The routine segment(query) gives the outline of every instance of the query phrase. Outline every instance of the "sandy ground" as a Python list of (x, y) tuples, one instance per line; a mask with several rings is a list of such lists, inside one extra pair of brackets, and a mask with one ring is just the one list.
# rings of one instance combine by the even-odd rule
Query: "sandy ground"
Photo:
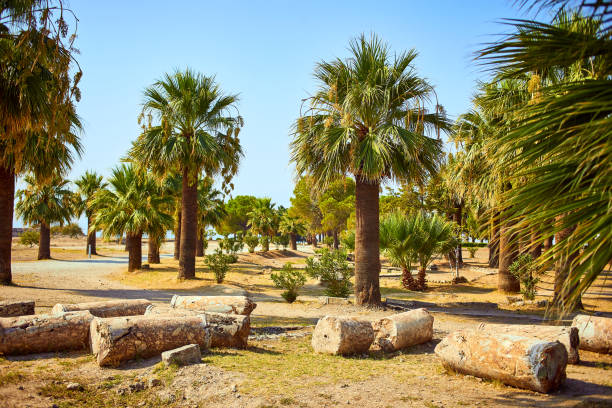
[[(146, 298), (158, 303), (167, 303), (174, 293), (221, 294), (249, 294), (258, 302), (252, 320), (254, 326), (304, 326), (304, 337), (253, 338), (247, 351), (218, 350), (204, 356), (203, 364), (180, 368), (165, 380), (163, 386), (136, 393), (121, 394), (121, 389), (142, 380), (168, 375), (157, 366), (159, 358), (135, 361), (116, 369), (100, 369), (87, 354), (79, 353), (10, 357), (0, 362), (0, 405), (9, 407), (132, 406), (280, 407), (285, 406), (318, 407), (352, 406), (375, 407), (535, 406), (542, 407), (572, 406), (612, 406), (612, 356), (583, 352), (581, 365), (567, 368), (568, 379), (562, 389), (550, 395), (542, 395), (467, 376), (448, 374), (441, 367), (432, 351), (440, 339), (453, 330), (472, 327), (482, 321), (512, 324), (529, 322), (540, 323), (544, 311), (516, 311), (496, 307), (505, 297), (494, 290), (494, 276), (485, 266), (486, 254), (482, 252), (461, 272), (475, 282), (452, 290), (445, 284), (435, 285), (425, 295), (401, 290), (394, 270), (384, 271), (387, 276), (381, 279), (384, 296), (412, 301), (414, 307), (427, 306), (435, 315), (434, 339), (429, 343), (389, 355), (372, 353), (354, 358), (315, 356), (309, 347), (309, 334), (318, 318), (328, 314), (345, 314), (373, 320), (396, 312), (392, 310), (370, 311), (351, 305), (324, 304), (319, 300), (322, 288), (311, 282), (300, 301), (290, 305), (281, 301), (279, 294), (267, 281), (269, 270), (278, 268), (288, 261), (300, 266), (311, 250), (305, 246), (297, 253), (244, 254), (224, 285), (217, 285), (209, 278), (199, 278), (195, 286), (180, 288), (164, 275), (176, 276), (175, 262), (171, 258), (171, 243), (164, 246), (163, 264), (154, 270), (157, 275), (125, 276), (127, 256), (118, 245), (100, 246), (100, 252), (105, 255), (86, 259), (78, 242), (52, 248), (53, 260), (33, 262), (16, 260), (13, 265), (15, 286), (0, 287), (0, 300), (35, 299), (38, 313), (46, 312), (56, 303), (71, 303), (105, 299)], [(605, 278), (597, 285), (592, 298), (610, 299), (609, 282)], [(441, 270), (430, 275), (430, 279), (443, 281), (453, 276), (440, 259)], [(81, 393), (66, 392), (66, 383), (76, 380), (86, 387)], [(605, 303), (591, 305), (603, 313), (612, 312)], [(22, 259), (28, 259), (27, 249), (18, 249), (14, 252)], [(144, 278), (157, 276), (162, 282), (144, 284)], [(548, 290), (545, 281), (541, 289), (544, 296)]]

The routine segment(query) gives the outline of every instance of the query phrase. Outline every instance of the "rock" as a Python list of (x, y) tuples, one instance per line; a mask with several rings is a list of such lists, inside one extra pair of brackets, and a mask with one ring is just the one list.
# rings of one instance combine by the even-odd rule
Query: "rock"
[(516, 297), (508, 296), (506, 297), (508, 304), (518, 303), (516, 302), (521, 302), (523, 299), (520, 297)]
[(580, 343), (579, 348), (581, 349), (604, 354), (612, 354), (612, 318), (583, 315), (577, 315), (572, 322), (572, 326), (577, 328), (579, 332)]
[(145, 387), (144, 383), (140, 382), (135, 382), (129, 385), (129, 391), (132, 393), (143, 391), (145, 388)]
[(121, 396), (127, 394), (127, 393), (129, 389), (126, 387), (121, 387), (116, 390), (116, 393)]
[(390, 316), (373, 323), (373, 328), (375, 335), (374, 345), (385, 351), (396, 351), (414, 345), (420, 344), (431, 340), (433, 336), (433, 326), (434, 318), (425, 308), (421, 308), (410, 311)]
[(552, 342), (539, 339), (535, 337), (481, 330), (459, 330), (448, 335), (435, 347), (435, 353), (441, 358), (442, 364), (446, 369), (461, 373), (499, 381), (505, 384), (538, 392), (547, 393), (557, 389), (566, 378), (567, 352), (564, 346), (557, 341)]
[(176, 309), (168, 307), (161, 307), (150, 305), (145, 312), (145, 316), (165, 315), (168, 316), (199, 316), (204, 315), (211, 334), (211, 342), (210, 347), (246, 348), (248, 345), (248, 337), (250, 333), (250, 317), (242, 315), (231, 315), (223, 313), (206, 312), (184, 309)]
[(0, 317), (11, 317), (27, 315), (35, 315), (35, 302), (31, 300), (25, 301), (0, 301)]
[(75, 391), (79, 391), (83, 390), (83, 387), (78, 383), (74, 383), (68, 383), (66, 387), (67, 390)]
[(207, 326), (205, 316), (130, 316), (132, 317), (96, 318), (91, 322), (91, 345), (92, 353), (97, 356), (97, 361), (100, 366), (117, 366), (122, 362), (138, 357), (145, 358), (154, 356), (166, 351), (189, 344), (197, 344), (203, 349), (208, 349), (210, 342), (210, 330)]
[(29, 354), (62, 351), (79, 350), (87, 348), (88, 343), (90, 322), (95, 318), (87, 311), (81, 311), (57, 314), (33, 315), (16, 317), (0, 318), (0, 354), (11, 355)]
[(490, 332), (516, 334), (522, 336), (530, 336), (535, 337), (541, 340), (550, 341), (558, 341), (564, 345), (568, 354), (568, 364), (577, 364), (580, 362), (578, 348), (580, 342), (578, 329), (574, 327), (539, 325), (515, 325), (489, 324), (481, 323), (477, 329), (486, 332)]
[(249, 315), (258, 306), (246, 296), (182, 296), (174, 295), (171, 301), (171, 307), (176, 308), (188, 309), (200, 311), (237, 314), (242, 315)]
[(321, 353), (337, 355), (357, 354), (367, 352), (374, 339), (374, 332), (370, 322), (364, 321), (349, 317), (333, 316), (325, 316), (319, 320), (314, 330), (312, 337), (312, 346), (317, 353)]
[(200, 348), (198, 344), (190, 344), (185, 346), (163, 352), (161, 356), (163, 362), (167, 365), (174, 363), (181, 365), (195, 364), (201, 362), (201, 355)]
[(153, 388), (159, 386), (163, 385), (162, 384), (161, 380), (160, 380), (156, 378), (150, 378), (148, 381), (148, 386), (149, 388)]
[(103, 318), (124, 316), (143, 315), (147, 307), (152, 303), (145, 299), (135, 299), (133, 300), (113, 300), (109, 301), (93, 302), (74, 304), (57, 304), (52, 308), (52, 313), (87, 310), (94, 316)]
[(437, 271), (439, 269), (437, 265), (433, 264), (428, 268), (432, 271)]

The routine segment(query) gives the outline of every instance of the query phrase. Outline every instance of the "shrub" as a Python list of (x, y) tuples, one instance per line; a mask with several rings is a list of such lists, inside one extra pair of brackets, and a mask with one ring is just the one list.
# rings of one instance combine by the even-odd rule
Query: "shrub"
[(299, 289), (303, 287), (306, 282), (306, 278), (303, 273), (293, 268), (291, 263), (286, 263), (278, 274), (271, 274), (271, 278), (277, 288), (286, 289), (281, 295), (288, 303), (293, 303), (297, 298)]
[(487, 247), (488, 245), (488, 243), (480, 242), (461, 242), (461, 246), (464, 248), (473, 248), (471, 247), (478, 248)]
[(244, 245), (241, 236), (233, 237), (225, 236), (219, 243), (219, 248), (225, 251), (229, 255), (233, 255), (242, 250)]
[(229, 268), (229, 264), (232, 263), (232, 255), (227, 255), (223, 253), (221, 249), (217, 249), (214, 253), (205, 257), (205, 263), (213, 273), (215, 276), (217, 283), (222, 283), (224, 279)]
[(341, 238), (341, 242), (344, 247), (349, 251), (354, 251), (355, 247), (355, 231), (353, 230), (349, 230), (342, 234)]
[(27, 246), (31, 247), (34, 245), (38, 245), (40, 236), (40, 235), (39, 231), (27, 230), (20, 237), (20, 243), (23, 245), (29, 245)]
[(83, 236), (84, 234), (81, 228), (77, 223), (71, 223), (64, 226), (59, 225), (53, 226), (49, 229), (52, 235), (60, 235), (69, 236), (75, 238)]
[(540, 280), (538, 276), (537, 277), (538, 272), (535, 261), (530, 254), (522, 254), (510, 265), (509, 270), (512, 275), (519, 279), (521, 286), (521, 292), (525, 300), (531, 300), (535, 299), (536, 289), (536, 285)]
[(478, 249), (478, 247), (468, 247), (467, 249), (469, 253), (471, 258), (474, 258), (476, 253)]
[(283, 247), (283, 250), (286, 250), (290, 243), (290, 236), (288, 235), (284, 235), (284, 234), (277, 237), (277, 245), (279, 245)]
[(330, 236), (326, 236), (323, 241), (325, 245), (327, 245), (330, 249), (333, 246), (334, 242), (334, 241), (333, 237)]
[(311, 277), (320, 279), (328, 285), (325, 292), (328, 296), (339, 297), (347, 297), (350, 293), (350, 279), (353, 274), (353, 270), (349, 266), (346, 260), (346, 252), (341, 250), (330, 250), (325, 248), (317, 252), (321, 255), (319, 260), (313, 257), (306, 259), (306, 273)]
[(244, 244), (246, 244), (248, 248), (248, 252), (250, 253), (254, 253), (256, 248), (259, 243), (259, 237), (255, 235), (251, 234), (247, 234), (244, 238), (243, 240)]

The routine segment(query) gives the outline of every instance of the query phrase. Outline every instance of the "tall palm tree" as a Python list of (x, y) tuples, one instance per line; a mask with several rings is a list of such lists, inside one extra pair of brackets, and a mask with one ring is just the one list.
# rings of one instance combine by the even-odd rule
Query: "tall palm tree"
[(95, 193), (89, 205), (97, 210), (90, 230), (101, 229), (105, 237), (114, 237), (126, 234), (126, 238), (129, 255), (128, 271), (133, 271), (141, 268), (142, 258), (142, 233), (148, 233), (154, 236), (159, 236), (159, 231), (169, 229), (172, 224), (172, 217), (165, 210), (171, 205), (172, 201), (170, 197), (163, 195), (160, 187), (156, 180), (149, 174), (138, 170), (132, 165), (125, 164), (114, 169), (109, 180), (109, 189), (103, 189)]
[(213, 180), (210, 178), (203, 178), (199, 181), (198, 188), (198, 234), (197, 241), (196, 256), (205, 256), (205, 250), (204, 243), (206, 239), (206, 227), (211, 226), (218, 227), (227, 214), (224, 205), (221, 192), (213, 187)]
[(293, 217), (287, 214), (285, 214), (282, 218), (279, 225), (279, 232), (284, 234), (288, 234), (290, 238), (290, 246), (293, 251), (297, 250), (297, 236), (303, 236), (307, 231), (306, 224), (301, 220), (297, 217)]
[[(493, 65), (504, 77), (529, 76), (533, 79), (540, 78), (531, 102), (518, 108), (512, 130), (499, 140), (499, 148), (494, 158), (503, 166), (513, 165), (520, 169), (513, 177), (525, 179), (525, 183), (503, 196), (510, 218), (516, 222), (517, 232), (526, 233), (534, 225), (539, 226), (540, 242), (555, 234), (561, 239), (537, 260), (543, 269), (556, 259), (558, 267), (558, 287), (564, 287), (564, 294), (555, 298), (562, 311), (567, 311), (579, 303), (580, 295), (586, 291), (612, 258), (612, 214), (609, 209), (612, 201), (612, 153), (611, 140), (612, 107), (611, 80), (612, 76), (610, 22), (612, 11), (606, 2), (582, 2), (581, 8), (585, 15), (595, 16), (591, 18), (559, 13), (553, 22), (521, 21), (515, 23), (515, 31), (499, 42), (482, 51), (481, 59)], [(568, 1), (531, 1), (531, 5), (539, 4), (544, 7), (569, 5)], [(556, 75), (562, 80), (553, 80)]]
[(434, 95), (433, 87), (417, 75), (412, 64), (417, 54), (414, 50), (392, 56), (387, 45), (374, 35), (368, 40), (364, 35), (350, 42), (351, 58), (318, 63), (314, 74), (320, 89), (309, 100), (308, 110), (296, 120), (291, 147), (291, 160), (295, 162), (297, 173), (312, 175), (317, 185), (323, 187), (332, 181), (349, 173), (355, 177), (356, 193), (355, 293), (357, 304), (375, 306), (380, 304), (379, 276), (380, 270), (379, 241), (379, 191), (381, 182), (389, 179), (423, 181), (428, 175), (437, 171), (442, 142), (426, 135), (430, 132), (449, 129), (449, 125), (442, 110), (436, 105), (435, 112), (427, 112), (425, 106)]
[(50, 227), (52, 223), (60, 223), (69, 222), (73, 214), (73, 207), (74, 198), (73, 193), (69, 188), (69, 181), (57, 176), (47, 182), (40, 181), (31, 175), (27, 175), (24, 179), (26, 184), (26, 188), (17, 192), (17, 196), (18, 200), (15, 207), (16, 214), (26, 223), (32, 225), (38, 225), (40, 229), (38, 256), (38, 260), (51, 258), (50, 247)]
[(270, 198), (259, 198), (255, 203), (254, 207), (248, 215), (251, 228), (254, 232), (260, 234), (262, 238), (261, 240), (262, 250), (266, 253), (269, 249), (270, 238), (275, 235), (277, 222), (276, 217), (275, 205)]
[(204, 76), (188, 69), (183, 72), (176, 72), (172, 75), (167, 74), (144, 92), (145, 99), (141, 119), (149, 119), (129, 153), (133, 159), (152, 169), (156, 173), (162, 173), (168, 170), (177, 169), (182, 177), (181, 227), (179, 265), (179, 278), (194, 278), (197, 232), (197, 182), (202, 170), (210, 178), (220, 173), (226, 186), (237, 170), (242, 151), (238, 137), (239, 130), (243, 122), (236, 109), (237, 95), (225, 95), (212, 77)]
[(95, 172), (86, 171), (81, 177), (73, 182), (78, 186), (77, 197), (75, 208), (76, 215), (79, 216), (84, 212), (87, 219), (87, 227), (88, 235), (87, 240), (86, 253), (90, 253), (93, 255), (97, 255), (96, 244), (96, 231), (90, 228), (95, 211), (95, 208), (88, 205), (95, 193), (107, 187), (107, 183), (103, 181), (103, 177)]

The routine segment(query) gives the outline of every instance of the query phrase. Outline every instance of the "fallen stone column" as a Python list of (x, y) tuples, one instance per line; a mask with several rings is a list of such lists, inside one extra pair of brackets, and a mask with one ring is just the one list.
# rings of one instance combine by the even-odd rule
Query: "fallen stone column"
[(583, 315), (577, 315), (572, 322), (572, 326), (578, 329), (580, 341), (579, 348), (585, 350), (607, 354), (612, 354), (612, 318)]
[(80, 311), (57, 314), (33, 315), (4, 318), (0, 318), (0, 354), (11, 355), (17, 355), (86, 349), (88, 345), (89, 332), (90, 324), (95, 317), (87, 311)]
[(336, 355), (346, 355), (367, 352), (375, 337), (372, 325), (369, 321), (364, 321), (349, 317), (333, 316), (325, 316), (319, 320), (314, 330), (312, 337), (312, 346), (317, 353), (322, 353)]
[(578, 348), (580, 342), (578, 329), (574, 327), (558, 326), (530, 325), (514, 325), (492, 324), (482, 323), (478, 326), (478, 330), (485, 332), (489, 332), (515, 334), (522, 336), (528, 336), (551, 342), (558, 341), (564, 345), (568, 354), (568, 364), (578, 364), (580, 360)]
[(161, 307), (150, 305), (145, 312), (145, 316), (195, 316), (204, 315), (211, 332), (211, 342), (210, 347), (245, 348), (248, 346), (248, 337), (250, 333), (250, 317), (242, 315), (232, 315), (223, 313), (205, 312), (199, 312), (194, 310), (182, 309), (176, 309), (168, 307)]
[(190, 344), (197, 344), (203, 349), (208, 349), (210, 344), (210, 332), (204, 316), (128, 316), (130, 317), (96, 318), (91, 322), (90, 336), (92, 353), (97, 356), (97, 361), (100, 366), (117, 366), (122, 362), (139, 357), (144, 358), (155, 356), (162, 352)]
[(243, 315), (249, 315), (258, 306), (246, 296), (184, 296), (174, 295), (171, 301), (171, 307), (178, 308), (220, 313), (227, 313)]
[(11, 317), (27, 315), (35, 315), (35, 301), (2, 301), (0, 304), (0, 317)]
[(152, 303), (145, 299), (135, 299), (133, 300), (116, 300), (71, 304), (57, 304), (53, 307), (52, 312), (56, 313), (72, 311), (87, 310), (95, 316), (104, 318), (124, 316), (143, 315), (147, 307)]
[(433, 336), (433, 327), (434, 317), (424, 308), (417, 309), (383, 318), (372, 324), (376, 336), (373, 344), (385, 351), (396, 351), (414, 345), (420, 344), (431, 340)]
[(542, 393), (547, 393), (554, 390), (560, 386), (566, 377), (567, 352), (564, 346), (557, 341), (551, 342), (532, 337), (506, 333), (492, 332), (485, 332), (479, 329), (458, 331), (450, 334), (441, 341), (435, 348), (435, 353), (441, 358), (443, 366), (448, 370), (483, 378), (498, 380), (505, 384)]

